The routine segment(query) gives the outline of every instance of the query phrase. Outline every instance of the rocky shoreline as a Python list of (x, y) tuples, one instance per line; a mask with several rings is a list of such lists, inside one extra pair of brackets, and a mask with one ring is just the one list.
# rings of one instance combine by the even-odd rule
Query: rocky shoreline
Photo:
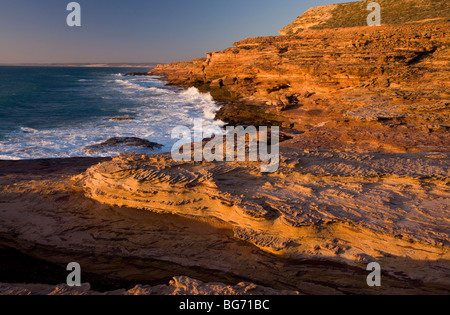
[(201, 91), (210, 93), (216, 100), (226, 105), (217, 113), (217, 118), (233, 125), (277, 125), (296, 133), (301, 133), (302, 149), (326, 149), (371, 152), (375, 151), (392, 152), (447, 151), (449, 143), (448, 139), (450, 108), (448, 85), (449, 40), (446, 32), (450, 22), (437, 21), (399, 26), (361, 27), (320, 30), (307, 30), (295, 35), (287, 36), (252, 38), (235, 43), (234, 47), (218, 52), (208, 53), (207, 58), (158, 66), (147, 74), (161, 76), (171, 84), (178, 84), (186, 87), (195, 86)]
[[(80, 263), (86, 279), (94, 285), (94, 291), (107, 292), (123, 288), (131, 289), (137, 284), (153, 286), (167, 284), (173, 276), (185, 276), (205, 282), (220, 282), (230, 286), (242, 282), (252, 283), (277, 290), (297, 291), (304, 294), (426, 294), (448, 293), (449, 240), (447, 224), (448, 180), (445, 167), (449, 157), (442, 155), (369, 155), (331, 154), (326, 152), (300, 152), (283, 147), (282, 170), (275, 175), (261, 176), (255, 164), (188, 164), (180, 168), (164, 155), (149, 156), (125, 155), (112, 159), (68, 159), (29, 161), (1, 161), (0, 222), (1, 247), (16, 250), (25, 255), (57, 266), (62, 278), (67, 262), (76, 261)], [(373, 260), (383, 265), (383, 286), (380, 290), (367, 287), (365, 266)], [(11, 274), (11, 266), (4, 266), (3, 272)]]
[[(160, 75), (170, 84), (197, 88), (225, 104), (216, 117), (232, 125), (260, 125), (281, 126), (284, 136), (280, 149), (281, 166), (277, 173), (261, 174), (258, 162), (174, 162), (168, 154), (145, 155), (125, 154), (109, 159), (66, 159), (23, 161), (0, 161), (0, 249), (5, 253), (18, 252), (17, 259), (0, 261), (0, 275), (10, 275), (9, 284), (0, 284), (0, 294), (213, 294), (444, 294), (450, 293), (450, 200), (449, 181), (450, 61), (449, 20), (440, 16), (430, 21), (411, 21), (402, 25), (386, 25), (376, 28), (357, 26), (326, 29), (302, 26), (311, 16), (332, 25), (329, 13), (340, 9), (335, 7), (314, 9), (282, 30), (287, 35), (246, 39), (223, 51), (206, 54), (207, 58), (159, 66), (149, 72), (128, 75)], [(73, 261), (80, 263), (88, 284), (75, 292), (63, 286), (66, 265)], [(35, 273), (22, 278), (15, 268), (30, 260), (56, 276), (51, 282), (35, 286), (21, 283), (44, 283)], [(371, 261), (380, 263), (383, 273), (382, 288), (367, 287), (367, 266)], [(135, 139), (113, 139), (99, 147), (120, 144), (158, 146)]]

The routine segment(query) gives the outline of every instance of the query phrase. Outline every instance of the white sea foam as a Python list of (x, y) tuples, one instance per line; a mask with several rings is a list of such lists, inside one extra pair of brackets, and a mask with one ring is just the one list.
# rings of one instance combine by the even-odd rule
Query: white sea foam
[(152, 96), (154, 94), (152, 93), (167, 94), (173, 94), (174, 92), (170, 90), (156, 87), (155, 86), (151, 86), (152, 82), (156, 82), (151, 80), (147, 81), (135, 81), (137, 80), (115, 79), (117, 80), (113, 81), (121, 86), (126, 88), (127, 89), (122, 91), (127, 93), (131, 92), (140, 91), (151, 93)]
[[(129, 77), (113, 75), (107, 80), (90, 80), (85, 92), (92, 93), (104, 93), (100, 97), (116, 100), (124, 106), (118, 110), (134, 120), (112, 121), (110, 117), (105, 117), (59, 128), (39, 130), (23, 127), (18, 131), (10, 132), (0, 142), (0, 159), (24, 159), (99, 156), (114, 156), (121, 152), (156, 153), (169, 151), (176, 140), (171, 139), (171, 132), (176, 126), (183, 125), (189, 127), (193, 126), (195, 118), (203, 118), (204, 123), (208, 125), (223, 125), (222, 121), (214, 121), (215, 113), (219, 107), (210, 94), (200, 93), (195, 87), (184, 90), (166, 87), (164, 82), (155, 77)], [(162, 144), (163, 148), (156, 151), (150, 151), (144, 148), (128, 147), (113, 148), (100, 154), (91, 154), (83, 150), (87, 146), (100, 143), (112, 137), (137, 137)]]
[(203, 112), (204, 119), (210, 120), (214, 120), (216, 113), (220, 108), (209, 93), (200, 93), (198, 89), (194, 87), (192, 87), (179, 94), (186, 99), (189, 103), (196, 104), (201, 108), (202, 108)]

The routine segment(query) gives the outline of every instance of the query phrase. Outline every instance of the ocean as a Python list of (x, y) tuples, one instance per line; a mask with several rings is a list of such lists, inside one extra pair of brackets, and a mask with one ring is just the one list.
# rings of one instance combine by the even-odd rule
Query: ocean
[[(220, 107), (209, 94), (202, 94), (196, 88), (184, 89), (166, 85), (160, 78), (152, 76), (128, 77), (124, 73), (144, 71), (149, 69), (123, 68), (26, 67), (0, 67), (0, 159), (7, 160), (100, 156), (115, 156), (122, 152), (151, 153), (170, 152), (172, 146), (177, 140), (171, 138), (172, 129), (178, 125), (193, 127), (195, 118), (203, 118), (206, 124), (221, 124), (221, 121), (214, 121), (215, 113)], [(92, 152), (84, 150), (87, 146), (99, 144), (113, 137), (134, 137), (162, 144), (162, 148), (153, 151), (146, 147), (120, 146), (111, 146), (100, 152)]]

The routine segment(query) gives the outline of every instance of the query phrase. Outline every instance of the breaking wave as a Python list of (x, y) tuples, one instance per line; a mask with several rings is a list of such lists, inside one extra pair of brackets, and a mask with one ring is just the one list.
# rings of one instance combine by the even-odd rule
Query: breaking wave
[(180, 125), (192, 128), (195, 118), (203, 118), (205, 124), (223, 125), (222, 121), (214, 121), (215, 114), (219, 107), (210, 94), (201, 93), (195, 88), (190, 88), (186, 90), (165, 86), (165, 82), (156, 77), (128, 77), (117, 74), (76, 80), (80, 86), (73, 87), (74, 91), (90, 97), (95, 96), (95, 100), (102, 103), (96, 105), (109, 114), (98, 117), (87, 117), (81, 121), (71, 122), (71, 117), (61, 118), (67, 121), (63, 126), (33, 128), (26, 126), (18, 126), (17, 129), (1, 135), (0, 142), (0, 159), (27, 159), (73, 157), (94, 156), (112, 156), (122, 152), (113, 151), (95, 155), (91, 155), (83, 149), (87, 146), (97, 144), (113, 137), (136, 137), (164, 145), (161, 150), (150, 152), (144, 148), (128, 148), (133, 152), (146, 153), (169, 152), (172, 146), (177, 140), (171, 138), (172, 129)]

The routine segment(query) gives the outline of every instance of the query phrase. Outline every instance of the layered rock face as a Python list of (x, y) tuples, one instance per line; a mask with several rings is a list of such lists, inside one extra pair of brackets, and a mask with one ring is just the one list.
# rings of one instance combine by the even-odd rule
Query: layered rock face
[[(280, 173), (262, 175), (259, 163), (176, 163), (167, 155), (148, 156), (126, 155), (112, 159), (83, 159), (1, 162), (0, 187), (0, 274), (4, 282), (54, 284), (48, 286), (0, 285), (0, 294), (32, 293), (77, 294), (64, 287), (54, 285), (65, 282), (67, 264), (76, 260), (82, 267), (82, 281), (91, 283), (91, 289), (83, 286), (82, 291), (109, 292), (125, 288), (120, 294), (128, 294), (137, 283), (144, 286), (167, 285), (170, 279), (183, 275), (209, 284), (218, 282), (226, 284), (222, 289), (251, 294), (252, 283), (276, 290), (296, 291), (307, 294), (412, 294), (447, 293), (449, 286), (448, 170), (448, 156), (439, 153), (397, 155), (385, 154), (356, 154), (293, 150), (283, 146), (293, 140), (283, 142)], [(380, 262), (383, 271), (382, 288), (368, 288), (366, 265), (373, 261)], [(179, 289), (171, 287), (165, 291), (145, 290), (140, 293), (183, 291), (183, 284), (192, 283), (186, 288), (196, 288), (196, 280), (178, 281)], [(15, 249), (33, 260), (15, 255), (3, 249)], [(244, 292), (237, 290), (235, 286), (242, 282), (247, 282)]]
[[(383, 288), (369, 288), (366, 283), (365, 261), (374, 259), (368, 256), (357, 258), (359, 262), (334, 259), (342, 246), (349, 256), (360, 249), (351, 249), (332, 233), (338, 225), (312, 225), (305, 212), (305, 226), (296, 229), (257, 207), (251, 212), (256, 197), (249, 193), (249, 203), (244, 215), (238, 200), (247, 190), (236, 196), (239, 187), (223, 187), (222, 200), (236, 200), (236, 205), (227, 204), (195, 211), (195, 217), (187, 212), (203, 203), (217, 204), (218, 188), (209, 187), (210, 197), (202, 193), (191, 202), (193, 195), (189, 187), (182, 189), (182, 180), (189, 182), (196, 193), (202, 190), (202, 184), (195, 184), (194, 175), (199, 179), (214, 171), (211, 165), (202, 172), (200, 166), (188, 165), (183, 175), (183, 166), (178, 167), (164, 155), (155, 158), (125, 155), (112, 161), (108, 159), (71, 159), (32, 161), (0, 161), (0, 256), (0, 275), (3, 281), (13, 284), (0, 284), (0, 294), (92, 294), (99, 292), (158, 294), (186, 293), (275, 294), (286, 291), (312, 294), (445, 293), (448, 286), (442, 272), (446, 261), (417, 261), (404, 257), (391, 257), (409, 273), (396, 273), (386, 270), (383, 274)], [(310, 245), (315, 254), (306, 255), (304, 259), (289, 258), (283, 254), (288, 246), (294, 254), (296, 244), (284, 244), (282, 233), (284, 229), (304, 238), (305, 242), (296, 254)], [(91, 284), (74, 291), (58, 284), (64, 283), (68, 274), (66, 265), (74, 261), (81, 264), (81, 282)], [(155, 194), (135, 191), (132, 195), (125, 187), (136, 185), (147, 186), (146, 179), (153, 181)], [(421, 244), (412, 244), (411, 253), (416, 248), (431, 249), (430, 257), (435, 257), (442, 248)], [(117, 203), (139, 203), (143, 205), (138, 209), (111, 205)], [(218, 217), (224, 208), (233, 220), (219, 222)], [(429, 222), (424, 234), (429, 241), (433, 242), (430, 230), (434, 224)], [(262, 180), (259, 174), (244, 173), (242, 178)], [(263, 226), (280, 226), (272, 232), (281, 234), (274, 238), (271, 230), (262, 231)], [(248, 230), (234, 229), (232, 224), (247, 224)], [(91, 175), (95, 169), (101, 169), (104, 179)], [(100, 185), (91, 192), (90, 184), (96, 180)], [(104, 204), (85, 196), (86, 192), (104, 202)], [(14, 285), (15, 283), (39, 283), (48, 285)], [(186, 194), (184, 207), (178, 193)], [(172, 207), (170, 199), (160, 200), (163, 195), (174, 198)], [(234, 175), (230, 184), (238, 181), (239, 173)], [(113, 183), (120, 173), (124, 174), (119, 182)], [(273, 189), (280, 190), (276, 196), (280, 196), (282, 188), (276, 185)], [(257, 165), (249, 165), (251, 170), (256, 171)], [(272, 254), (274, 245), (281, 249)], [(132, 167), (136, 167), (136, 178), (133, 174)], [(245, 165), (240, 165), (238, 170), (245, 170)], [(175, 183), (172, 189), (166, 181)], [(311, 236), (301, 236), (311, 230)], [(175, 282), (166, 287), (174, 276)], [(387, 243), (380, 240), (380, 248)], [(181, 215), (161, 214), (175, 212)], [(124, 190), (119, 189), (123, 180)], [(314, 242), (322, 246), (314, 248)], [(139, 176), (141, 184), (135, 182)], [(140, 168), (149, 173), (144, 175)], [(111, 199), (102, 194), (103, 190)]]
[[(278, 173), (262, 176), (256, 163), (173, 163), (169, 156), (147, 157), (125, 156), (91, 169), (82, 177), (77, 179), (90, 197), (103, 203), (137, 208), (160, 213), (171, 213), (215, 224), (223, 224), (233, 231), (234, 237), (248, 242), (269, 253), (289, 259), (310, 259), (336, 262), (362, 269), (370, 261), (381, 262), (385, 271), (392, 276), (402, 274), (407, 278), (448, 287), (449, 231), (448, 160), (450, 108), (450, 61), (448, 9), (443, 1), (427, 2), (417, 1), (383, 1), (386, 23), (380, 27), (363, 26), (343, 17), (358, 9), (365, 22), (367, 2), (314, 8), (282, 30), (283, 36), (252, 38), (240, 41), (224, 51), (208, 53), (207, 58), (158, 66), (148, 74), (164, 76), (170, 84), (198, 87), (201, 91), (209, 92), (219, 101), (227, 101), (217, 117), (231, 124), (280, 125), (292, 139), (282, 143), (282, 165)], [(399, 2), (412, 6), (405, 17), (400, 18)], [(423, 265), (433, 266), (432, 271)]]
[(300, 98), (312, 93), (329, 93), (351, 88), (366, 88), (366, 92), (386, 90), (392, 94), (410, 100), (413, 95), (407, 95), (419, 90), (428, 101), (432, 95), (437, 103), (447, 95), (442, 83), (448, 81), (448, 68), (449, 57), (448, 22), (398, 26), (368, 27), (311, 31), (306, 31), (297, 36), (287, 36), (252, 38), (235, 43), (233, 47), (220, 52), (209, 53), (207, 59), (198, 59), (191, 62), (160, 65), (150, 73), (165, 75), (170, 82), (181, 84), (209, 84), (212, 89), (220, 87), (246, 100), (263, 101), (291, 93), (298, 93)]
[[(217, 116), (230, 124), (281, 125), (285, 136), (281, 145), (281, 164), (277, 173), (263, 174), (257, 162), (175, 162), (169, 154), (147, 155), (125, 154), (110, 160), (0, 162), (4, 170), (0, 176), (0, 247), (13, 248), (39, 259), (65, 266), (70, 261), (78, 261), (89, 278), (121, 288), (133, 283), (149, 284), (133, 290), (120, 290), (121, 294), (163, 292), (170, 295), (192, 287), (197, 294), (219, 293), (250, 294), (255, 282), (262, 293), (276, 294), (280, 290), (310, 294), (424, 294), (449, 292), (450, 230), (449, 154), (450, 76), (449, 22), (442, 18), (442, 2), (398, 1), (431, 6), (440, 14), (429, 17), (426, 8), (420, 22), (415, 16), (404, 21), (414, 23), (403, 25), (335, 28), (336, 17), (346, 12), (341, 5), (313, 9), (285, 29), (284, 33), (292, 35), (246, 39), (223, 51), (211, 53), (204, 59), (159, 66), (146, 75), (164, 76), (170, 84), (197, 87), (226, 103)], [(368, 262), (382, 264), (382, 288), (369, 288), (366, 283)], [(0, 285), (0, 291), (32, 292), (34, 288)], [(50, 286), (41, 292), (65, 293), (67, 288)], [(81, 292), (95, 294), (99, 290), (86, 287)], [(154, 289), (153, 284), (165, 284)]]
[(389, 152), (428, 151), (441, 150), (449, 144), (447, 135), (450, 121), (449, 68), (450, 55), (448, 30), (450, 25), (449, 21), (436, 21), (395, 26), (387, 25), (379, 27), (356, 27), (333, 29), (307, 29), (293, 36), (283, 36), (252, 38), (235, 43), (234, 47), (218, 52), (208, 53), (206, 59), (199, 59), (189, 62), (157, 66), (150, 74), (164, 76), (169, 82), (189, 86), (197, 86), (200, 90), (210, 92), (216, 99), (230, 102), (218, 114), (218, 118), (233, 124), (273, 124), (303, 132), (304, 148), (328, 148), (350, 150), (358, 149), (367, 152), (378, 150)]
[[(103, 203), (136, 208), (164, 214), (176, 214), (233, 230), (234, 238), (243, 240), (277, 256), (293, 259), (313, 259), (334, 261), (364, 268), (364, 264), (373, 261), (381, 262), (385, 272), (393, 275), (402, 273), (416, 279), (450, 285), (444, 277), (449, 274), (448, 263), (450, 259), (448, 209), (450, 205), (448, 197), (448, 156), (444, 154), (418, 154), (404, 155), (370, 154), (363, 155), (325, 152), (304, 152), (283, 149), (282, 164), (278, 173), (270, 175), (261, 175), (258, 163), (174, 163), (168, 154), (151, 157), (139, 156), (124, 156), (92, 168), (83, 176), (75, 178), (90, 197)], [(433, 273), (427, 268), (421, 269), (424, 261), (433, 266)]]

